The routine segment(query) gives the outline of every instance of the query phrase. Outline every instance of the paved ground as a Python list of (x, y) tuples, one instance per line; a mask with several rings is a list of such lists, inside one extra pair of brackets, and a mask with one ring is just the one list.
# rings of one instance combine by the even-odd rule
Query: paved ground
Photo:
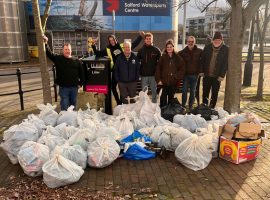
[[(80, 188), (85, 191), (93, 193), (99, 191), (109, 193), (115, 196), (120, 195), (128, 199), (226, 199), (270, 199), (270, 140), (264, 140), (260, 155), (256, 160), (238, 165), (233, 164), (218, 158), (212, 160), (210, 164), (206, 169), (195, 172), (179, 164), (174, 157), (173, 153), (169, 153), (168, 157), (164, 160), (158, 157), (158, 158), (146, 161), (129, 161), (122, 159), (118, 159), (110, 166), (103, 169), (94, 169), (88, 167), (79, 182), (65, 188), (67, 189)], [(0, 156), (1, 160), (0, 167), (0, 187), (8, 187), (11, 177), (20, 177), (20, 179), (25, 179), (24, 173), (19, 165), (12, 165), (2, 150), (0, 150)], [(0, 117), (0, 132), (2, 132), (10, 126), (19, 122), (26, 117), (28, 113), (37, 112), (33, 104), (21, 113), (17, 108), (11, 112), (1, 112)], [(242, 105), (244, 109), (250, 110), (258, 114), (266, 119), (263, 124), (268, 134), (270, 130), (269, 115), (269, 101), (260, 102), (247, 99), (243, 99)], [(253, 90), (249, 88), (243, 90), (245, 94), (251, 94)], [(33, 178), (33, 180), (42, 181), (41, 178)], [(224, 104), (220, 100), (219, 105)], [(222, 89), (220, 98), (222, 98)]]

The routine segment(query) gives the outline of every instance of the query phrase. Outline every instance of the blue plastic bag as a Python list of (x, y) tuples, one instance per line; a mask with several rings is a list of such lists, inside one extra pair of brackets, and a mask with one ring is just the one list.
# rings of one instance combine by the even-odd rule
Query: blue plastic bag
[(151, 138), (142, 134), (138, 131), (134, 131), (132, 134), (121, 140), (121, 143), (135, 142), (139, 141), (145, 143), (150, 143), (152, 142)]
[(135, 145), (130, 146), (126, 152), (124, 153), (123, 158), (131, 160), (147, 160), (153, 158), (154, 158), (156, 157), (156, 153), (148, 150), (144, 148), (137, 144), (133, 144)]

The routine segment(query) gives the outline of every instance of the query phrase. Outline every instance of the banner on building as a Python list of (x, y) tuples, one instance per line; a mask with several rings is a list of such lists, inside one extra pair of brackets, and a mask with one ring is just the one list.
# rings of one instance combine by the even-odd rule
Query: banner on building
[(170, 16), (170, 9), (171, 3), (170, 5), (170, 0), (135, 0), (137, 1), (131, 0), (103, 0), (103, 15), (106, 16), (111, 16), (114, 9), (116, 15), (119, 16)]

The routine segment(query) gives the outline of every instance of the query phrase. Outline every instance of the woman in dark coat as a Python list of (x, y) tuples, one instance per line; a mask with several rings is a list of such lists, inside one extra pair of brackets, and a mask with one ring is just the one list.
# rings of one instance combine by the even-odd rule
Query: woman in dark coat
[(156, 68), (155, 78), (157, 83), (159, 87), (162, 87), (162, 93), (160, 99), (160, 107), (162, 107), (166, 105), (173, 99), (175, 94), (178, 81), (179, 81), (184, 78), (183, 77), (185, 72), (185, 68), (183, 59), (178, 55), (176, 53), (174, 49), (174, 45), (172, 40), (171, 39), (166, 42), (166, 48), (158, 63), (157, 70)]

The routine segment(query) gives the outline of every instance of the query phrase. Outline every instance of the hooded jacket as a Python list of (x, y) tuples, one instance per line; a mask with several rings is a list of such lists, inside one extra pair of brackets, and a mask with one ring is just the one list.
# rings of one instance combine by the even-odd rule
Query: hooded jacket
[(173, 53), (171, 58), (167, 53), (164, 53), (161, 57), (158, 63), (155, 75), (155, 77), (157, 84), (160, 80), (165, 86), (171, 86), (176, 85), (179, 80), (183, 79), (183, 77), (185, 73), (185, 65), (183, 60), (178, 54), (174, 53)]
[(152, 45), (144, 45), (138, 52), (137, 56), (141, 62), (141, 67), (140, 72), (141, 76), (154, 76), (155, 74), (157, 64), (159, 59), (160, 59), (161, 54), (160, 49)]
[(185, 63), (185, 75), (197, 75), (200, 73), (202, 73), (202, 70), (200, 64), (201, 59), (202, 49), (198, 48), (196, 44), (191, 51), (188, 47), (187, 45), (183, 50), (178, 53), (183, 59)]
[(130, 82), (135, 82), (139, 80), (139, 74), (140, 66), (139, 61), (135, 54), (131, 52), (131, 54), (129, 58), (127, 59), (123, 52), (118, 57), (116, 61), (114, 74), (117, 82), (129, 83)]

